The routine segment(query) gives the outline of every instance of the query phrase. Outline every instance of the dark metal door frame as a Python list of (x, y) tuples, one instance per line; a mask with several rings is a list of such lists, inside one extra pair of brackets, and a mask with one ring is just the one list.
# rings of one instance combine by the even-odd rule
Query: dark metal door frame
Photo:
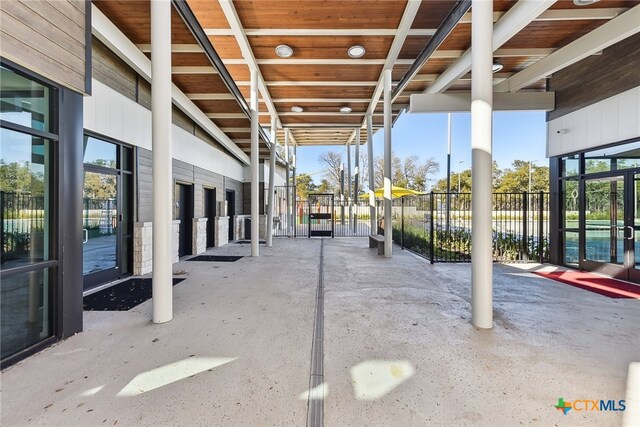
[[(308, 200), (309, 206), (309, 216), (308, 220), (309, 226), (309, 238), (314, 237), (334, 237), (334, 223), (333, 219), (334, 205), (334, 195), (329, 193), (316, 193), (314, 194), (309, 194)], [(331, 229), (326, 229), (328, 224)]]
[[(589, 271), (598, 271), (619, 279), (640, 283), (640, 270), (635, 269), (635, 234), (640, 231), (635, 225), (634, 198), (635, 183), (634, 178), (637, 172), (632, 170), (617, 170), (607, 173), (586, 177), (581, 180), (580, 190), (583, 202), (586, 203), (586, 182), (593, 180), (605, 180), (620, 177), (623, 183), (623, 194), (616, 196), (623, 198), (624, 206), (624, 221), (621, 227), (612, 224), (612, 238), (611, 245), (616, 244), (618, 238), (623, 240), (622, 248), (624, 253), (622, 264), (611, 262), (601, 262), (586, 259), (586, 223), (585, 219), (586, 205), (581, 206), (580, 235), (580, 259), (579, 264), (580, 268)], [(617, 220), (616, 213), (616, 205), (610, 207), (612, 211), (612, 223)], [(610, 202), (615, 204), (615, 199)]]
[(204, 208), (204, 214), (207, 219), (207, 226), (206, 224), (207, 233), (206, 244), (207, 248), (215, 246), (215, 218), (217, 214), (216, 210), (216, 188), (208, 188), (203, 188)]

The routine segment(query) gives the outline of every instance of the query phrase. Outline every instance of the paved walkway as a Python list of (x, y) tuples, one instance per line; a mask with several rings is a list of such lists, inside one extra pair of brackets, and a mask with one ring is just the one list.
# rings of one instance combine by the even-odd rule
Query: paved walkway
[[(324, 382), (311, 397), (324, 397), (324, 425), (450, 425), (509, 426), (522, 424), (555, 425), (620, 425), (623, 416), (619, 412), (571, 411), (565, 416), (553, 407), (559, 399), (625, 399), (628, 365), (640, 360), (640, 301), (612, 299), (554, 282), (509, 266), (495, 265), (495, 328), (489, 331), (476, 330), (470, 323), (470, 265), (432, 264), (396, 248), (392, 259), (379, 258), (364, 239), (324, 239)], [(33, 424), (56, 425), (306, 425), (311, 356), (321, 240), (317, 239), (276, 239), (272, 250), (261, 246), (261, 258), (246, 257), (234, 263), (180, 262), (173, 270), (187, 270), (187, 280), (174, 287), (174, 320), (161, 326), (150, 323), (151, 301), (126, 312), (85, 312), (85, 331), (1, 373), (2, 426)], [(209, 253), (249, 255), (250, 245), (230, 244)]]

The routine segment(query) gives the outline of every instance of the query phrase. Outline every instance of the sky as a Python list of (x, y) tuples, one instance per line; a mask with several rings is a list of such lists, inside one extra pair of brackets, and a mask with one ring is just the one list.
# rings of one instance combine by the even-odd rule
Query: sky
[[(508, 168), (515, 159), (532, 161), (539, 166), (548, 166), (548, 161), (545, 156), (546, 146), (546, 113), (541, 111), (531, 112), (495, 112), (493, 123), (493, 157), (501, 169)], [(432, 158), (440, 164), (440, 170), (434, 178), (438, 179), (446, 177), (447, 140), (447, 114), (404, 114), (400, 116), (392, 130), (392, 149), (401, 159), (415, 154), (423, 161)], [(471, 168), (470, 113), (452, 113), (452, 136), (451, 169), (452, 173)], [(297, 163), (298, 173), (311, 173), (316, 185), (321, 181), (324, 167), (318, 160), (319, 155), (327, 151), (340, 151), (346, 160), (346, 152), (344, 146), (321, 146), (315, 147), (303, 146), (297, 148)], [(383, 156), (384, 140), (384, 130), (379, 130), (373, 137), (374, 157)], [(362, 145), (359, 149), (367, 151), (366, 145)], [(352, 153), (352, 163), (355, 157)]]

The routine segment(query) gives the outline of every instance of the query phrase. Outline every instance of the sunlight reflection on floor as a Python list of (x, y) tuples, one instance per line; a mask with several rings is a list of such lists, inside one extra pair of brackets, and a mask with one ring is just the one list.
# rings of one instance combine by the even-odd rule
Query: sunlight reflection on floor
[(406, 360), (371, 360), (360, 363), (352, 368), (351, 373), (355, 397), (359, 400), (377, 400), (383, 397), (389, 393), (414, 375), (415, 371), (411, 363)]

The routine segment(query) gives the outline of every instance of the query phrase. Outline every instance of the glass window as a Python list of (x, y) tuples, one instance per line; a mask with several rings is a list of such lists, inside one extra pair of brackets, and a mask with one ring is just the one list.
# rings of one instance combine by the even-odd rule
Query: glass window
[(118, 146), (114, 144), (85, 135), (84, 140), (84, 163), (99, 166), (110, 168), (118, 168), (117, 159)]
[(577, 229), (579, 225), (579, 203), (578, 180), (562, 180), (563, 208), (563, 223), (562, 228), (572, 228)]
[(0, 80), (2, 84), (0, 92), (0, 119), (9, 122), (36, 129), (42, 131), (52, 132), (50, 106), (51, 89), (47, 87), (22, 76), (7, 68), (0, 66)]
[(579, 155), (575, 155), (571, 157), (566, 157), (562, 158), (562, 176), (573, 176), (579, 174)]
[(51, 141), (3, 128), (1, 132), (0, 155), (0, 210), (2, 215), (1, 260), (2, 270), (23, 265), (49, 260), (50, 217)]
[(17, 274), (2, 279), (0, 297), (1, 305), (0, 315), (1, 357), (4, 358), (29, 347), (52, 335), (52, 313), (50, 309), (51, 289), (49, 275), (49, 268)]
[(586, 173), (591, 173), (623, 169), (636, 168), (640, 167), (640, 141), (629, 143), (585, 153), (585, 165)]
[(574, 264), (578, 264), (579, 260), (579, 233), (576, 231), (566, 231), (564, 234), (564, 263), (568, 265)]

